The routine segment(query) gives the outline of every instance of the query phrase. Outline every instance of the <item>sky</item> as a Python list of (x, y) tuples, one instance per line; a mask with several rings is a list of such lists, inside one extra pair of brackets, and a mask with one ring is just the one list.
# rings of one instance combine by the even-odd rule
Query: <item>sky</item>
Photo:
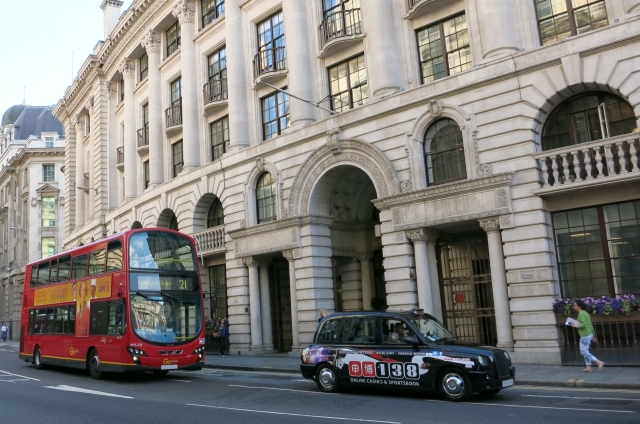
[[(0, 0), (0, 14), (2, 21), (0, 28), (0, 117), (10, 106), (24, 102), (23, 86), (26, 93), (26, 104), (40, 106), (56, 104), (63, 96), (65, 91), (98, 41), (104, 38), (103, 21), (102, 0)], [(124, 0), (123, 13), (134, 0)]]

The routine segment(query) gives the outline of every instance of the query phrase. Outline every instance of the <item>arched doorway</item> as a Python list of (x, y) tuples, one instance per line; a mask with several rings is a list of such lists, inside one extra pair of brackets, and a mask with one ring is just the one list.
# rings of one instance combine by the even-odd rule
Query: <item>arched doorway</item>
[(368, 173), (353, 165), (344, 164), (330, 168), (316, 183), (310, 197), (309, 214), (331, 217), (334, 222), (330, 225), (335, 309), (339, 311), (386, 309), (386, 285), (382, 263), (382, 245), (379, 228), (380, 223), (379, 214), (371, 201), (377, 198), (376, 188)]
[(143, 228), (142, 224), (138, 221), (136, 221), (132, 224), (131, 229), (139, 229)]
[(177, 218), (175, 214), (172, 210), (167, 208), (167, 209), (163, 210), (161, 214), (160, 214), (158, 218), (157, 227), (171, 229), (175, 231), (179, 231), (179, 227)]

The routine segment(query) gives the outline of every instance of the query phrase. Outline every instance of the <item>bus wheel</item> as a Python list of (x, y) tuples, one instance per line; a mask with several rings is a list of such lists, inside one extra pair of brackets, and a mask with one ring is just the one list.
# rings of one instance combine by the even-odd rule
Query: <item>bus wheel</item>
[(34, 367), (38, 370), (42, 370), (44, 367), (41, 361), (41, 351), (39, 347), (36, 347), (34, 352), (33, 361)]
[(95, 379), (100, 379), (102, 375), (102, 371), (100, 369), (100, 363), (98, 353), (95, 349), (92, 349), (89, 355), (87, 366), (90, 376)]
[(154, 376), (158, 377), (162, 377), (166, 376), (169, 372), (168, 370), (154, 370), (153, 372)]

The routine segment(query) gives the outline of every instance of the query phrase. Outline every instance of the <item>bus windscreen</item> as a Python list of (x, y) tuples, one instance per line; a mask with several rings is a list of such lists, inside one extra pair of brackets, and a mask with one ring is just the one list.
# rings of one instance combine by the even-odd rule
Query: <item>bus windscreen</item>
[(132, 235), (129, 241), (129, 267), (132, 269), (150, 269), (172, 271), (196, 271), (196, 264), (195, 255), (190, 240), (186, 237), (171, 233), (150, 231), (148, 232), (139, 232)]

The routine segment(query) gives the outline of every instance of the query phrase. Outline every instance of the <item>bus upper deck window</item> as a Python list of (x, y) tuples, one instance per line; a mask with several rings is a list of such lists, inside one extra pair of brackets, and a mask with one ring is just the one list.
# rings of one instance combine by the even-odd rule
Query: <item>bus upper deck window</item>
[(119, 241), (109, 242), (107, 250), (107, 272), (111, 272), (118, 271), (122, 269), (122, 243), (118, 240)]
[(73, 266), (72, 271), (73, 275), (73, 279), (85, 278), (87, 275), (87, 254), (83, 254), (73, 258)]

